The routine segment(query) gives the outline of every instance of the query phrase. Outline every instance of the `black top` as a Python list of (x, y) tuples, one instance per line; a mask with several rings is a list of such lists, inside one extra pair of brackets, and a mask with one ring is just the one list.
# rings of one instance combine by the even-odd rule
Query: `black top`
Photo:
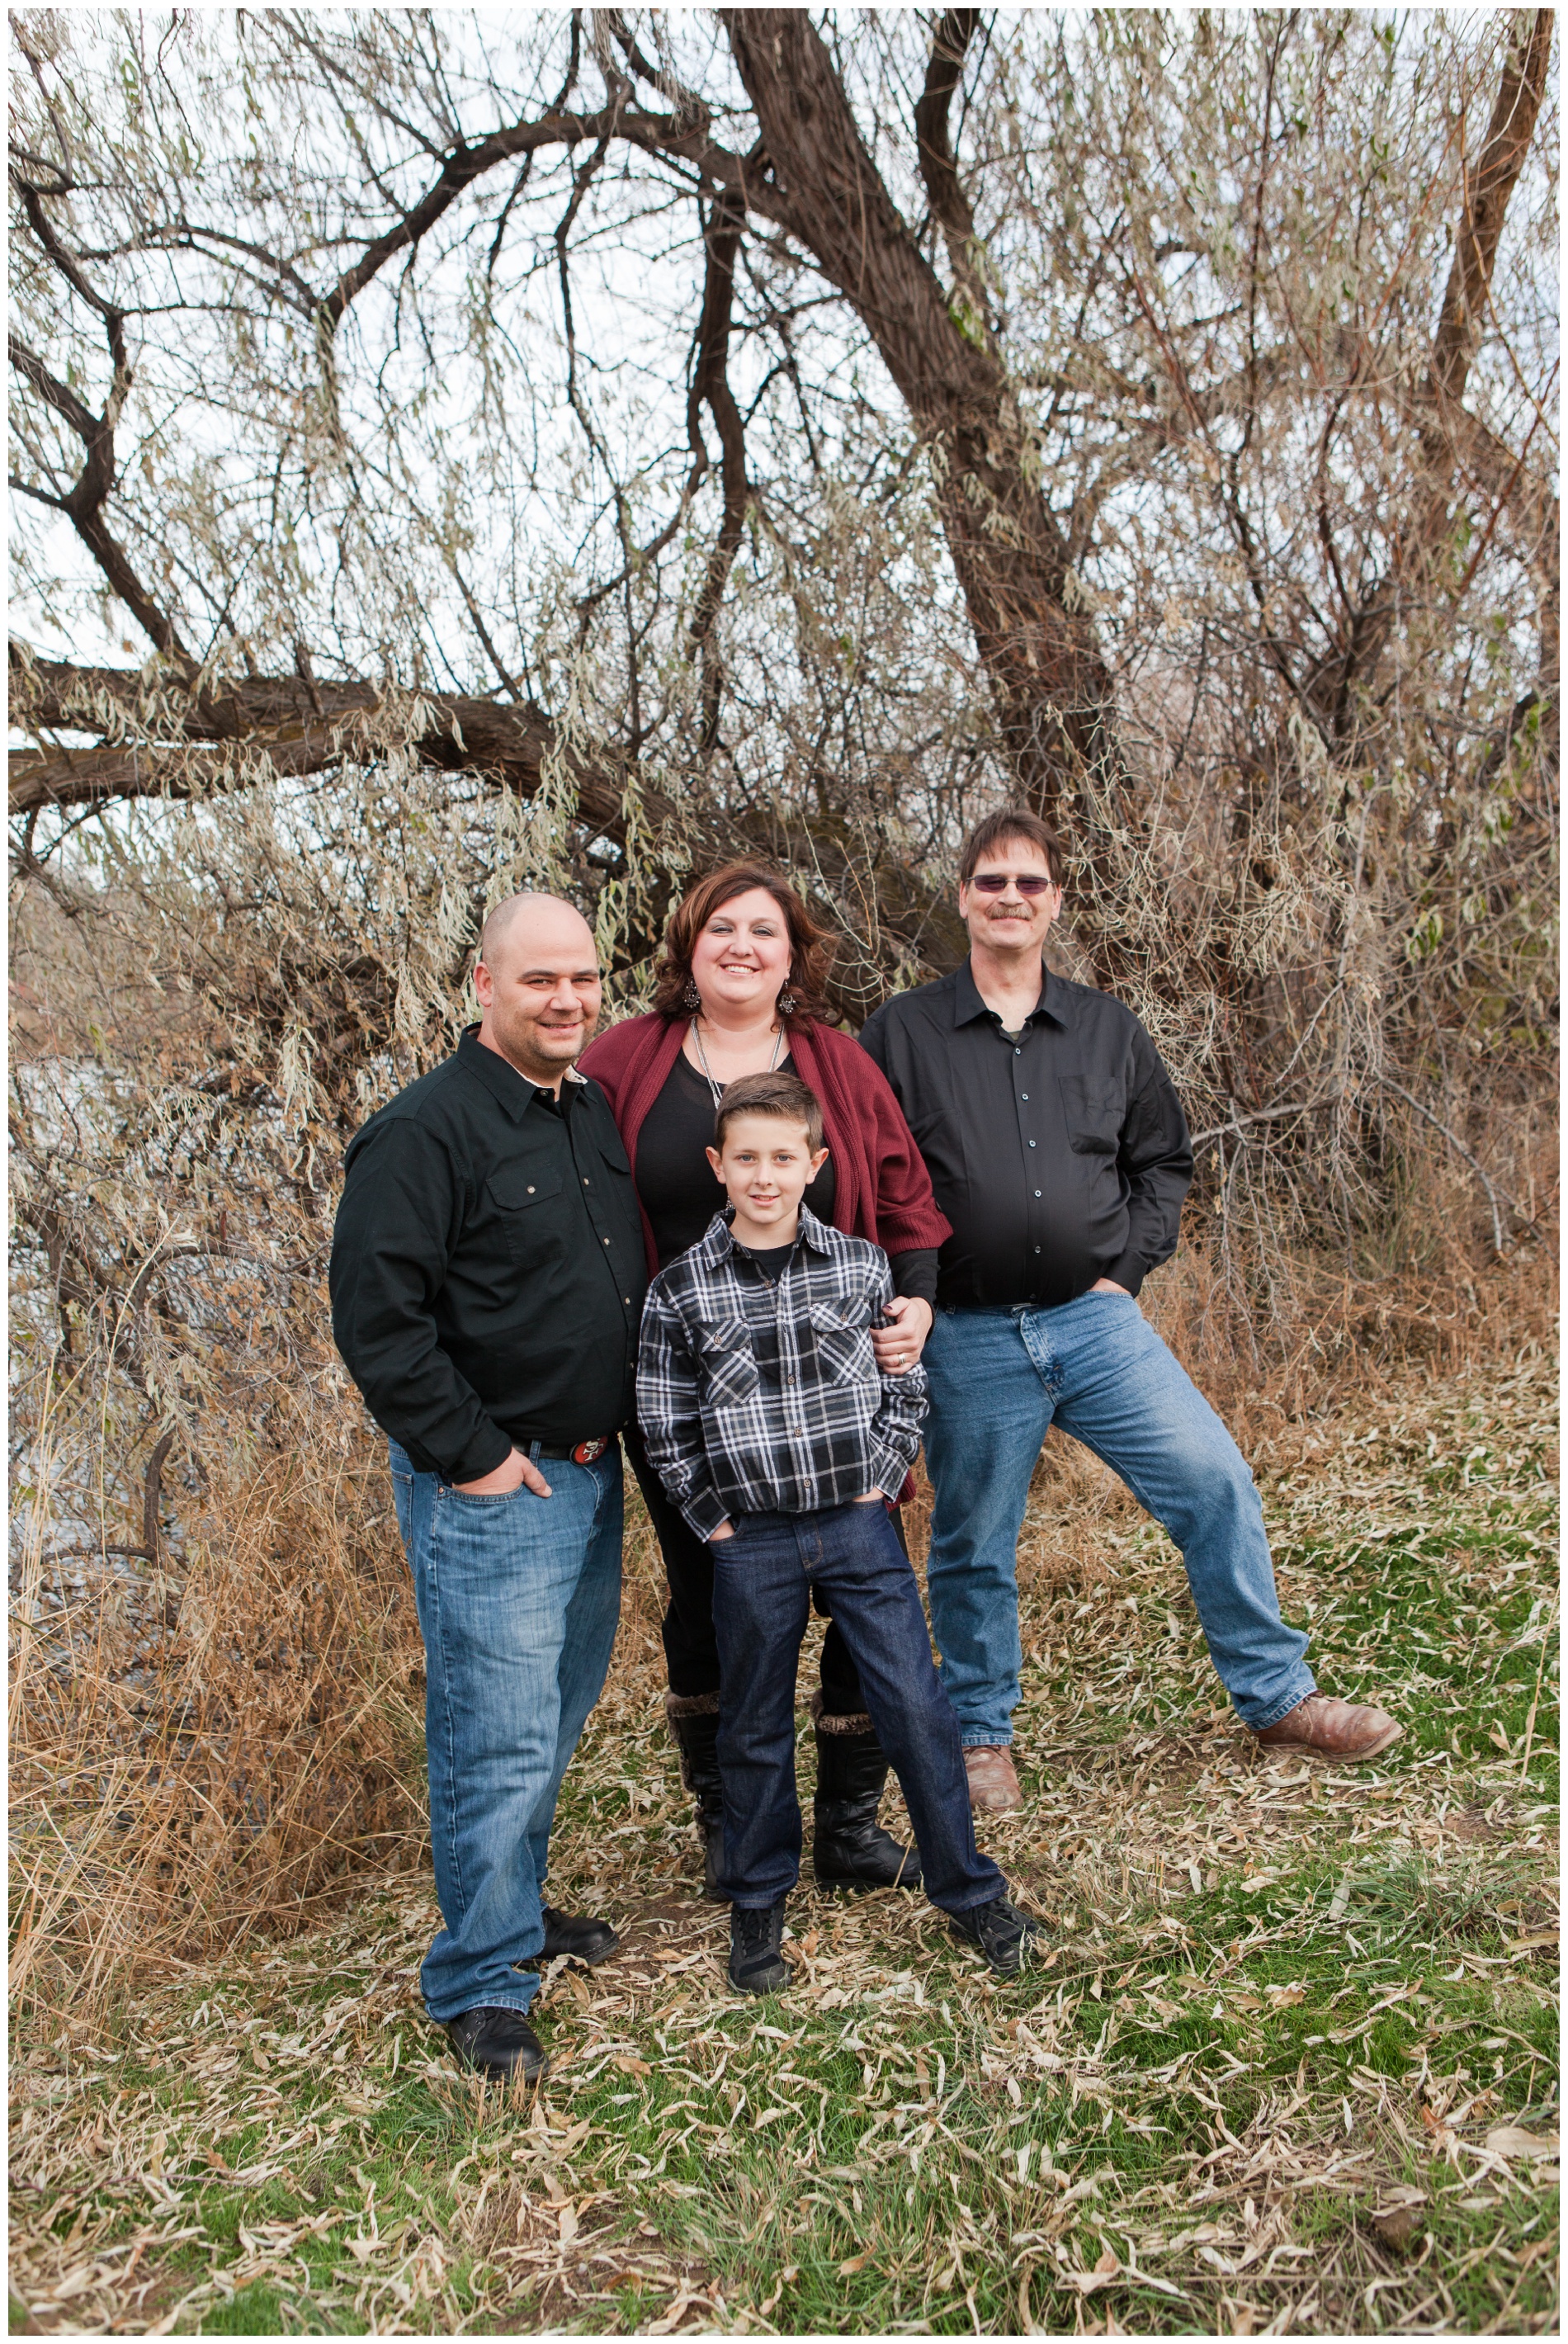
[(1186, 1122), (1170, 1078), (1141, 1022), (1118, 1000), (1045, 971), (1039, 1001), (1017, 1036), (1010, 1038), (980, 997), (967, 960), (953, 975), (891, 999), (873, 1015), (858, 1038), (890, 1082), (929, 1170), (937, 1204), (955, 1228), (939, 1258), (938, 1302), (945, 1307), (1057, 1306), (1082, 1295), (1103, 1275), (1136, 1295), (1145, 1275), (1174, 1252), (1193, 1161)]
[[(714, 1106), (708, 1082), (681, 1052), (676, 1058), (638, 1134), (635, 1174), (638, 1191), (652, 1231), (660, 1270), (702, 1239), (725, 1198), (703, 1152), (713, 1142)], [(895, 1294), (918, 1296), (934, 1304), (936, 1294), (936, 1249), (913, 1248), (890, 1257)], [(831, 1226), (837, 1189), (832, 1153), (819, 1174), (806, 1186), (803, 1202), (825, 1225)], [(795, 1072), (792, 1056), (786, 1055), (778, 1071)]]
[[(660, 1269), (701, 1239), (726, 1199), (703, 1151), (713, 1144), (715, 1108), (711, 1087), (682, 1053), (678, 1055), (637, 1136), (636, 1186), (652, 1230)], [(821, 1220), (830, 1225), (837, 1188), (832, 1154), (805, 1190), (804, 1201)], [(792, 1056), (786, 1055), (777, 1071), (794, 1073)]]
[(613, 1431), (632, 1418), (637, 1333), (647, 1278), (642, 1228), (627, 1159), (605, 1096), (592, 1081), (567, 1076), (558, 1103), (479, 1041), (477, 1026), (463, 1032), (457, 1053), (374, 1115), (349, 1143), (329, 1270), (334, 1339), (377, 1423), (406, 1449), (416, 1468), (461, 1481), (481, 1478), (534, 1439), (559, 1445)]
[(765, 1248), (745, 1247), (733, 1240), (733, 1250), (737, 1256), (751, 1262), (772, 1282), (776, 1284), (795, 1249), (798, 1241), (798, 1238), (785, 1245)]

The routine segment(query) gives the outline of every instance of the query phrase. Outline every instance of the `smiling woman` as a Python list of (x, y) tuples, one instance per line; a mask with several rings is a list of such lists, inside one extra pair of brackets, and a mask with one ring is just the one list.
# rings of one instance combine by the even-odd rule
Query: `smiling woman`
[[(873, 1334), (880, 1366), (896, 1372), (916, 1365), (932, 1323), (936, 1250), (950, 1231), (932, 1197), (929, 1178), (888, 1085), (855, 1043), (824, 1022), (829, 942), (786, 877), (764, 863), (730, 863), (693, 885), (672, 916), (657, 972), (654, 1011), (620, 1025), (591, 1046), (581, 1066), (606, 1089), (633, 1167), (652, 1273), (699, 1242), (723, 1201), (708, 1158), (716, 1106), (726, 1085), (751, 1074), (795, 1072), (822, 1102), (827, 1157), (806, 1188), (804, 1200), (823, 1222), (880, 1245), (891, 1257), (896, 1293), (887, 1325)], [(722, 1800), (715, 1749), (720, 1664), (712, 1620), (713, 1558), (666, 1497), (633, 1432), (626, 1442), (659, 1537), (671, 1592), (663, 1629), (671, 1683), (668, 1709), (707, 1849), (707, 1892), (713, 1894)], [(916, 1863), (875, 1824), (886, 1771), (853, 1662), (840, 1632), (830, 1624), (821, 1660), (816, 1860), (818, 1876), (862, 1885), (916, 1884)]]

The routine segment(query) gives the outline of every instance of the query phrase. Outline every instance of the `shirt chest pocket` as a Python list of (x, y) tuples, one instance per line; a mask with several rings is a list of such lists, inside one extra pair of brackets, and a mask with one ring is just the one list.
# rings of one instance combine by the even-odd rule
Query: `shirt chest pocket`
[(760, 1386), (760, 1375), (747, 1327), (737, 1319), (703, 1327), (699, 1336), (699, 1352), (705, 1398), (716, 1409), (744, 1405), (753, 1398)]
[(814, 1304), (810, 1307), (809, 1316), (817, 1354), (826, 1379), (833, 1381), (862, 1380), (877, 1374), (868, 1325), (862, 1323), (854, 1305)]
[(1081, 1155), (1108, 1157), (1116, 1155), (1125, 1114), (1125, 1100), (1120, 1085), (1100, 1078), (1060, 1076), (1057, 1079), (1064, 1109), (1064, 1121), (1071, 1150)]
[(564, 1184), (560, 1171), (513, 1166), (492, 1176), (486, 1189), (498, 1216), (504, 1242), (514, 1256), (524, 1260), (536, 1260), (554, 1248), (561, 1228), (559, 1204)]

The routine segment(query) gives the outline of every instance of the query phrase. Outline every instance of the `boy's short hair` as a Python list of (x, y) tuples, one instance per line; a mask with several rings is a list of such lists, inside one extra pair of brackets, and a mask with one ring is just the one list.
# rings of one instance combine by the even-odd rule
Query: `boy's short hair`
[(1065, 877), (1065, 858), (1059, 837), (1052, 825), (1029, 810), (1009, 806), (986, 816), (969, 832), (959, 852), (958, 876), (960, 884), (968, 884), (981, 863), (1010, 839), (1021, 840), (1036, 847), (1044, 856), (1052, 883), (1060, 887)]
[(744, 1114), (764, 1115), (804, 1126), (812, 1154), (823, 1147), (824, 1122), (821, 1104), (808, 1086), (793, 1073), (771, 1070), (742, 1077), (726, 1086), (715, 1114), (713, 1147), (722, 1154), (728, 1122)]

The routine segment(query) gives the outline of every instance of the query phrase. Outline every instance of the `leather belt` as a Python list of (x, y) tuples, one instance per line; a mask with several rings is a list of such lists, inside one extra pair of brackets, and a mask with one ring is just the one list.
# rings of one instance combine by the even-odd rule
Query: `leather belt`
[(598, 1460), (614, 1445), (615, 1434), (588, 1438), (572, 1445), (563, 1446), (540, 1442), (528, 1444), (528, 1454), (553, 1461), (570, 1460), (581, 1466), (586, 1466)]

